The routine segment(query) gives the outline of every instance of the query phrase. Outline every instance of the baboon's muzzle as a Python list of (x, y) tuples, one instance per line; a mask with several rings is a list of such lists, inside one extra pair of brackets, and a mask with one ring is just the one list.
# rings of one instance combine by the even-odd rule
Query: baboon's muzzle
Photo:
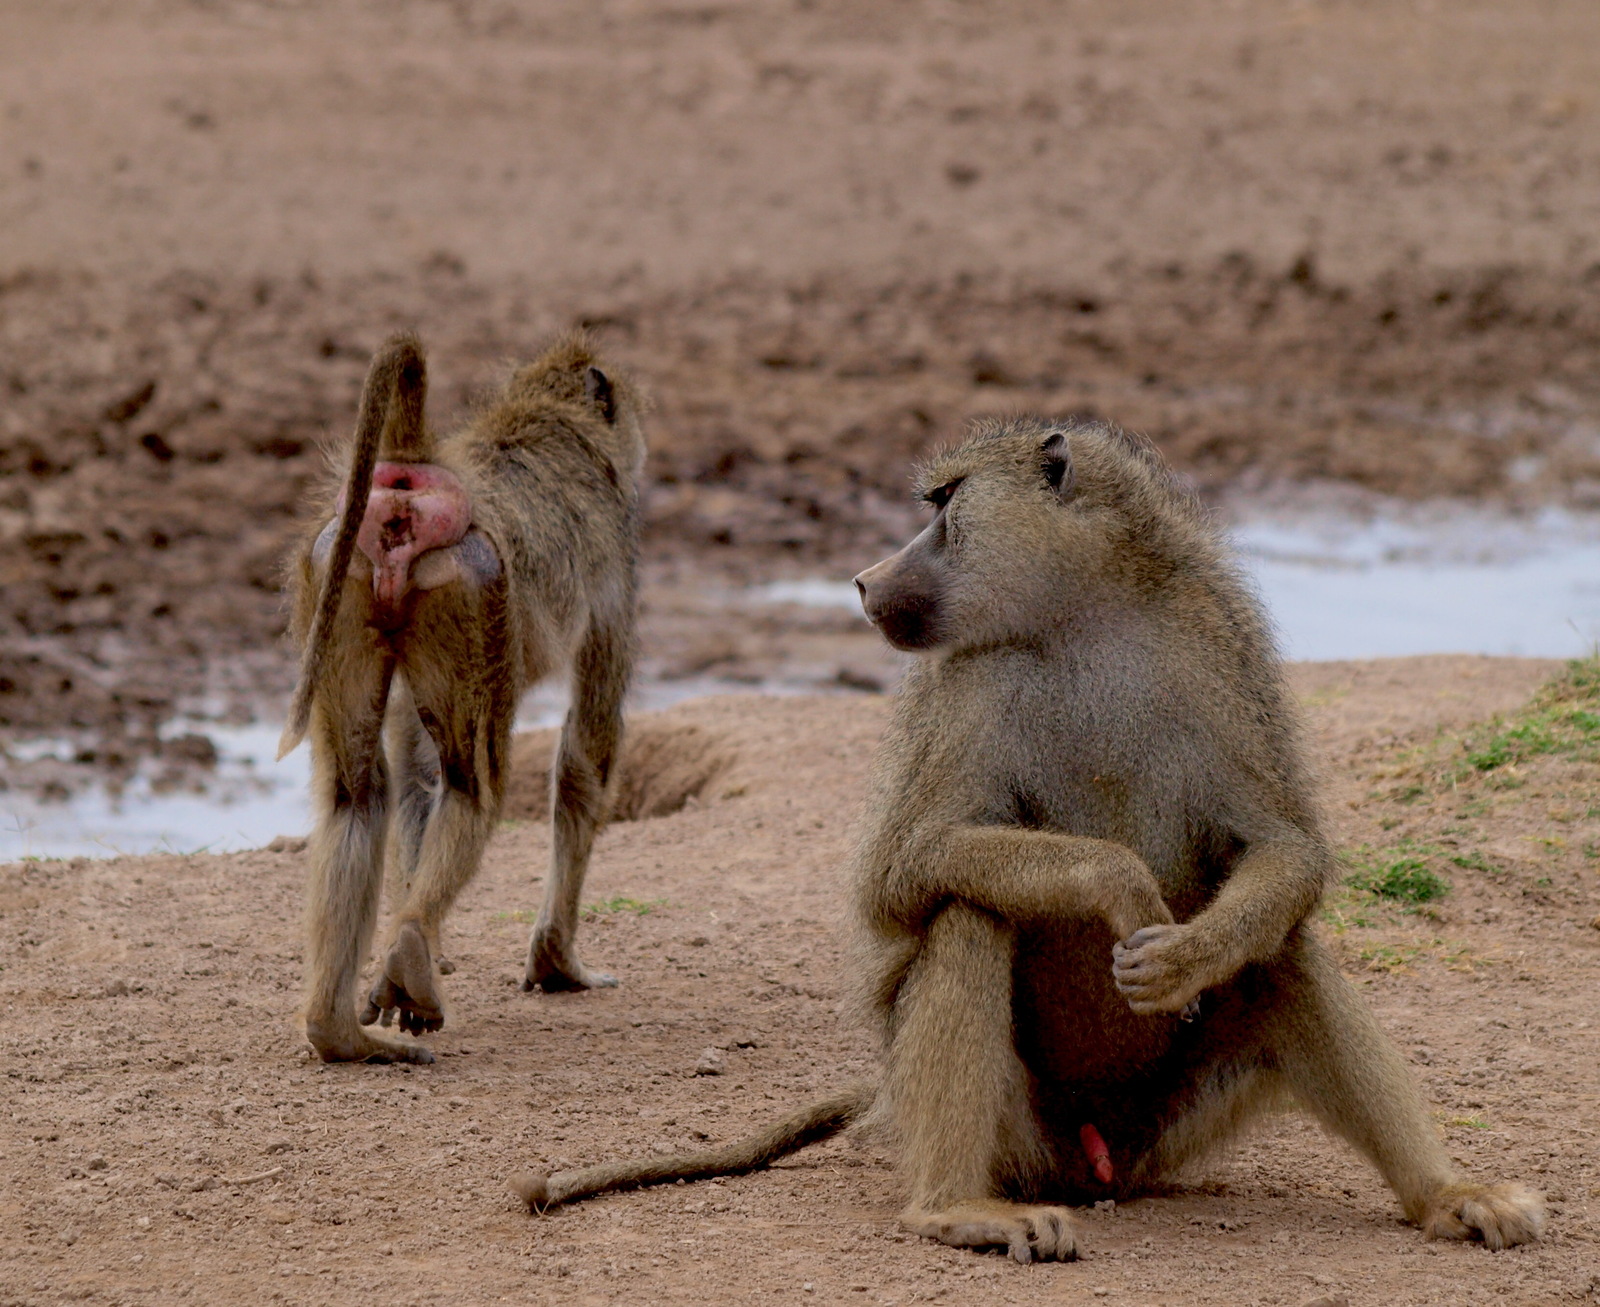
[(942, 579), (937, 568), (918, 551), (911, 546), (854, 577), (865, 614), (892, 646), (905, 651), (924, 651), (937, 646), (942, 640), (941, 619)]

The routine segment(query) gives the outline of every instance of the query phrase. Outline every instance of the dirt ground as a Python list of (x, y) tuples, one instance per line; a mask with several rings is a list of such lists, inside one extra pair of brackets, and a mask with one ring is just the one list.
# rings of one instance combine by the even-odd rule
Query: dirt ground
[[(1552, 1218), (1545, 1242), (1502, 1254), (1421, 1240), (1367, 1165), (1298, 1116), (1282, 1118), (1166, 1195), (1081, 1213), (1083, 1261), (1030, 1268), (905, 1237), (895, 1228), (896, 1188), (887, 1154), (873, 1141), (836, 1140), (751, 1177), (605, 1197), (534, 1219), (502, 1187), (509, 1174), (727, 1138), (871, 1067), (872, 1048), (838, 1013), (844, 990), (840, 876), (863, 772), (885, 715), (885, 698), (713, 698), (640, 719), (635, 811), (698, 791), (679, 812), (610, 826), (597, 849), (582, 950), (622, 979), (616, 990), (550, 998), (519, 993), (520, 958), (549, 843), (541, 821), (508, 822), (448, 928), (450, 1014), (431, 1068), (322, 1067), (296, 1034), (302, 854), (291, 852), (18, 864), (0, 869), (5, 1110), (0, 1125), (0, 1303), (721, 1303), (725, 1302), (1267, 1304), (1568, 1304), (1600, 1295), (1600, 1062), (1594, 1055), (1600, 989), (1600, 762), (1552, 754), (1446, 784), (1436, 764), (1488, 747), (1482, 717), (1516, 710), (1555, 666), (1514, 660), (1433, 658), (1292, 668), (1315, 733), (1331, 829), (1357, 865), (1381, 849), (1422, 850), (1452, 888), (1415, 912), (1335, 894), (1322, 927), (1420, 1076), (1452, 1153), (1473, 1175), (1519, 1178), (1547, 1192)], [(707, 1048), (720, 1050), (722, 1074), (694, 1074)]]
[(587, 321), (655, 394), (649, 557), (718, 579), (856, 569), (905, 529), (907, 463), (985, 411), (1098, 412), (1147, 433), (1210, 495), (1321, 481), (1407, 496), (1459, 495), (1517, 505), (1600, 505), (1600, 11), (1585, 0), (1416, 6), (1245, 0), (1221, 10), (1148, 2), (853, 3), (846, 0), (258, 3), (246, 0), (0, 3), (0, 733), (86, 728), (99, 758), (145, 753), (178, 697), (199, 692), (240, 699), (285, 687), (278, 562), (326, 433), (348, 430), (366, 355), (389, 329), (415, 324), (433, 348), (437, 410), (446, 419), (556, 328)]

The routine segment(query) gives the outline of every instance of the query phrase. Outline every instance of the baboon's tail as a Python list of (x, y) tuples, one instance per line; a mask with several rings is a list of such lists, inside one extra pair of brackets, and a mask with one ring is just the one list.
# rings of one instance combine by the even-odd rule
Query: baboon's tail
[(374, 356), (363, 389), (343, 513), (327, 564), (314, 617), (305, 643), (300, 674), (279, 745), (279, 759), (293, 750), (305, 736), (324, 657), (324, 649), (339, 609), (344, 584), (369, 497), (374, 470), (380, 450), (410, 461), (424, 460), (428, 454), (423, 416), (426, 388), (426, 365), (419, 339), (411, 333), (393, 335)]
[(795, 1112), (758, 1133), (725, 1146), (698, 1153), (605, 1164), (548, 1176), (531, 1172), (513, 1178), (509, 1187), (536, 1213), (573, 1200), (605, 1192), (680, 1180), (695, 1180), (759, 1170), (809, 1144), (829, 1138), (862, 1116), (874, 1101), (877, 1088), (864, 1081)]

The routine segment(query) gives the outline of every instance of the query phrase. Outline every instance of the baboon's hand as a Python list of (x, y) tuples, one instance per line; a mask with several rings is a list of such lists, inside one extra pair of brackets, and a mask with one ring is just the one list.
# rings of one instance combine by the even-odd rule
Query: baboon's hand
[(1212, 982), (1207, 964), (1210, 959), (1193, 924), (1171, 924), (1142, 927), (1113, 947), (1113, 979), (1134, 1012), (1144, 1015), (1181, 1012)]

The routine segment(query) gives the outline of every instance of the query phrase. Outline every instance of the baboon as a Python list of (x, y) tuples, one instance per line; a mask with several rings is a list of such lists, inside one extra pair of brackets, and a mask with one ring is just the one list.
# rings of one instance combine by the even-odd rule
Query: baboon
[[(443, 917), (480, 862), (504, 794), (515, 710), (524, 689), (560, 669), (571, 668), (572, 695), (552, 770), (554, 852), (542, 908), (529, 945), (523, 989), (562, 990), (617, 983), (580, 963), (574, 945), (578, 900), (622, 733), (621, 707), (633, 659), (639, 488), (645, 451), (635, 390), (600, 369), (588, 339), (574, 333), (513, 374), (503, 392), (459, 429), (437, 440), (425, 420), (426, 361), (414, 335), (395, 335), (377, 352), (365, 383), (348, 480), (309, 530), (291, 562), (294, 632), (303, 642), (303, 666), (280, 749), (286, 753), (311, 734), (316, 821), (309, 856), (306, 1034), (323, 1061), (433, 1061), (425, 1046), (365, 1029), (377, 1021), (415, 1035), (441, 1028), (445, 1016), (435, 976)], [(356, 1007), (356, 984), (372, 938), (387, 844), (394, 917), (391, 941), (362, 1013)]]
[(1301, 756), (1300, 734), (1262, 611), (1205, 514), (1144, 442), (1101, 423), (1016, 420), (984, 425), (921, 472), (932, 521), (904, 549), (855, 578), (866, 613), (894, 647), (915, 653), (882, 746), (853, 869), (864, 1002), (883, 1038), (883, 1079), (811, 1106), (754, 1138), (702, 1154), (517, 1179), (512, 1186), (535, 1209), (608, 1188), (755, 1168), (866, 1115), (898, 1141), (907, 1229), (955, 1246), (1002, 1247), (1021, 1262), (1075, 1257), (1069, 1204), (1146, 1193), (1279, 1102), (1297, 1102), (1363, 1152), (1396, 1191), (1406, 1216), (1432, 1237), (1477, 1238), (1496, 1249), (1537, 1238), (1544, 1220), (1540, 1198), (1517, 1185), (1470, 1182), (1452, 1167), (1402, 1059), (1339, 970), (1309, 922), (1333, 867)]

